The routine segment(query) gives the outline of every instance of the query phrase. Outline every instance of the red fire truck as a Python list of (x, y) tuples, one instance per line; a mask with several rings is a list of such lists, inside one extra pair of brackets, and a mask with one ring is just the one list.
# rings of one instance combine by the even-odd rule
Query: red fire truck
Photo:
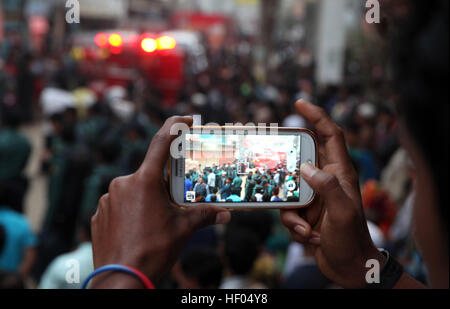
[(207, 65), (205, 55), (197, 33), (186, 31), (171, 31), (160, 33), (145, 32), (141, 33), (131, 30), (122, 31), (116, 30), (108, 31), (86, 32), (75, 34), (72, 41), (72, 53), (79, 62), (79, 68), (82, 74), (92, 80), (104, 80), (108, 86), (120, 85), (125, 86), (140, 74), (154, 87), (159, 90), (162, 95), (164, 105), (169, 107), (175, 103), (184, 81), (184, 75), (187, 56), (197, 58), (189, 63), (203, 63), (203, 67)]

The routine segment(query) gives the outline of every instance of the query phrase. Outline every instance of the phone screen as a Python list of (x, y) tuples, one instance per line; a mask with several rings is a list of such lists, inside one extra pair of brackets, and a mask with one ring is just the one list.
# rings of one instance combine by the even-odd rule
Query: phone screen
[(285, 135), (225, 135), (203, 134), (186, 134), (185, 147), (186, 151), (185, 158), (185, 203), (259, 203), (299, 202), (300, 198), (299, 194), (301, 151), (301, 138), (299, 134)]

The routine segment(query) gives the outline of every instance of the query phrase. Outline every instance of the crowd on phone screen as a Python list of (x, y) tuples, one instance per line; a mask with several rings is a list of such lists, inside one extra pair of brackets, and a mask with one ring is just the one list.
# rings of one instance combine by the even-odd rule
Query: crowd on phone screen
[[(280, 163), (277, 167), (272, 169), (256, 168), (253, 163), (249, 164), (249, 169), (239, 170), (237, 162), (233, 164), (214, 165), (202, 169), (201, 163), (197, 168), (193, 168), (188, 171), (185, 176), (185, 196), (186, 200), (194, 203), (209, 202), (229, 202), (233, 203), (248, 202), (278, 202), (289, 201), (294, 202), (299, 200), (298, 179), (299, 171), (291, 172), (287, 171), (285, 164)], [(286, 184), (290, 181), (296, 185), (289, 188)], [(193, 196), (189, 198), (189, 192), (194, 192)]]
[[(276, 123), (288, 127), (305, 127), (309, 125), (293, 110), (293, 102), (301, 98), (322, 106), (343, 128), (351, 157), (360, 178), (364, 206), (371, 234), (377, 246), (389, 248), (413, 276), (423, 281), (425, 277), (423, 264), (411, 238), (411, 185), (414, 174), (405, 151), (400, 148), (396, 131), (397, 120), (391, 104), (395, 95), (386, 85), (382, 75), (373, 73), (371, 86), (350, 79), (338, 87), (318, 88), (314, 82), (314, 57), (306, 44), (280, 44), (277, 63), (263, 79), (253, 68), (250, 45), (245, 37), (232, 41), (221, 49), (208, 51), (208, 69), (194, 74), (189, 71), (177, 104), (169, 108), (163, 107), (158, 91), (146, 83), (143, 76), (138, 77), (126, 87), (109, 89), (91, 105), (64, 108), (54, 112), (42, 114), (38, 103), (46, 89), (56, 89), (80, 95), (90, 93), (96, 82), (77, 72), (78, 63), (68, 51), (56, 54), (45, 51), (39, 54), (29, 53), (21, 40), (10, 40), (10, 46), (2, 48), (0, 62), (0, 111), (2, 118), (0, 133), (0, 287), (78, 288), (79, 284), (66, 282), (66, 262), (72, 259), (80, 260), (81, 280), (93, 269), (89, 222), (101, 195), (108, 191), (109, 182), (115, 177), (132, 173), (138, 168), (154, 135), (165, 119), (171, 115), (201, 114), (204, 122)], [(172, 272), (158, 283), (158, 287), (245, 288), (259, 287), (324, 288), (333, 286), (320, 272), (313, 259), (305, 253), (302, 246), (292, 241), (280, 223), (277, 211), (233, 212), (232, 222), (225, 227), (211, 227), (198, 231), (186, 246)], [(298, 191), (286, 192), (286, 180), (298, 179), (298, 171), (289, 173), (282, 166), (272, 170), (256, 170), (243, 175), (237, 173), (235, 164), (194, 168), (186, 173), (185, 191), (196, 191), (196, 202), (278, 201), (298, 197)], [(38, 150), (23, 131), (31, 122), (45, 132), (44, 150), (40, 159), (41, 167), (39, 174), (44, 174), (48, 182), (45, 211), (41, 225), (32, 229), (27, 215), (33, 210), (34, 200), (24, 200), (39, 175), (27, 175), (25, 169), (31, 156)], [(375, 66), (372, 71), (377, 72), (383, 68)]]

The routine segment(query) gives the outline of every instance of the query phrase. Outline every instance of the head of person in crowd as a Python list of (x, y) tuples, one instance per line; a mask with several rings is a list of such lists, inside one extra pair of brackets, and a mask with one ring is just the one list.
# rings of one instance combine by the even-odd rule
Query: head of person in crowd
[(355, 118), (355, 114), (352, 110), (344, 114), (338, 121), (337, 121), (343, 130), (345, 137), (347, 145), (351, 148), (358, 148), (360, 145), (359, 132), (360, 134), (360, 126), (356, 120)]
[(272, 196), (273, 196), (277, 197), (279, 194), (279, 188), (278, 187), (274, 187), (272, 191)]
[(191, 178), (191, 174), (190, 173), (186, 173), (185, 176), (185, 178), (190, 180)]
[(224, 246), (223, 250), (224, 256), (224, 263), (226, 270), (230, 276), (236, 276), (247, 277), (251, 272), (255, 261), (261, 251), (260, 239), (256, 233), (249, 229), (233, 225), (228, 225), (224, 237)]
[(260, 210), (256, 211), (241, 211), (233, 214), (232, 218), (227, 227), (247, 229), (252, 231), (258, 238), (260, 246), (264, 246), (265, 243), (273, 231), (274, 220), (272, 215), (269, 211)]
[(181, 255), (179, 263), (174, 267), (173, 275), (180, 289), (217, 289), (220, 285), (223, 275), (223, 267), (221, 259), (215, 250), (209, 248), (197, 247), (193, 247)]
[(75, 107), (69, 107), (65, 109), (63, 113), (63, 119), (64, 123), (69, 125), (74, 126), (77, 124), (78, 120), (78, 115), (77, 111)]
[(99, 143), (97, 150), (97, 159), (99, 163), (103, 164), (107, 164), (107, 165), (116, 163), (117, 160), (120, 155), (121, 149), (120, 145), (117, 141), (113, 136), (109, 136)]
[(448, 286), (448, 190), (449, 150), (449, 89), (447, 84), (449, 68), (449, 44), (448, 40), (449, 30), (449, 2), (444, 0), (424, 1), (415, 0), (408, 2), (408, 17), (394, 16), (392, 24), (394, 27), (390, 33), (394, 84), (398, 97), (396, 104), (399, 116), (399, 135), (401, 143), (409, 153), (413, 162), (417, 176), (414, 186), (416, 195), (413, 218), (415, 228), (414, 237), (428, 269), (431, 286)]
[(51, 115), (50, 114), (49, 120), (54, 134), (57, 135), (62, 131), (64, 120), (63, 113), (55, 113)]
[(20, 126), (21, 122), (20, 113), (18, 109), (14, 108), (6, 108), (2, 109), (2, 115), (1, 119), (0, 128), (6, 128), (15, 130)]
[(128, 140), (132, 142), (145, 139), (147, 135), (144, 128), (138, 122), (134, 121), (132, 121), (125, 126), (125, 135)]

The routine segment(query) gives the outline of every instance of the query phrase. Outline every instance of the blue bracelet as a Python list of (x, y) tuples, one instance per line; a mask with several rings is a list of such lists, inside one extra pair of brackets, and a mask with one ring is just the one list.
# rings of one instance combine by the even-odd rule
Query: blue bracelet
[(110, 264), (112, 265), (107, 265), (99, 268), (94, 271), (86, 278), (81, 287), (81, 289), (86, 289), (88, 284), (92, 278), (99, 274), (110, 271), (113, 271), (126, 273), (133, 276), (142, 282), (142, 278), (136, 273), (132, 270), (125, 266), (117, 264)]

